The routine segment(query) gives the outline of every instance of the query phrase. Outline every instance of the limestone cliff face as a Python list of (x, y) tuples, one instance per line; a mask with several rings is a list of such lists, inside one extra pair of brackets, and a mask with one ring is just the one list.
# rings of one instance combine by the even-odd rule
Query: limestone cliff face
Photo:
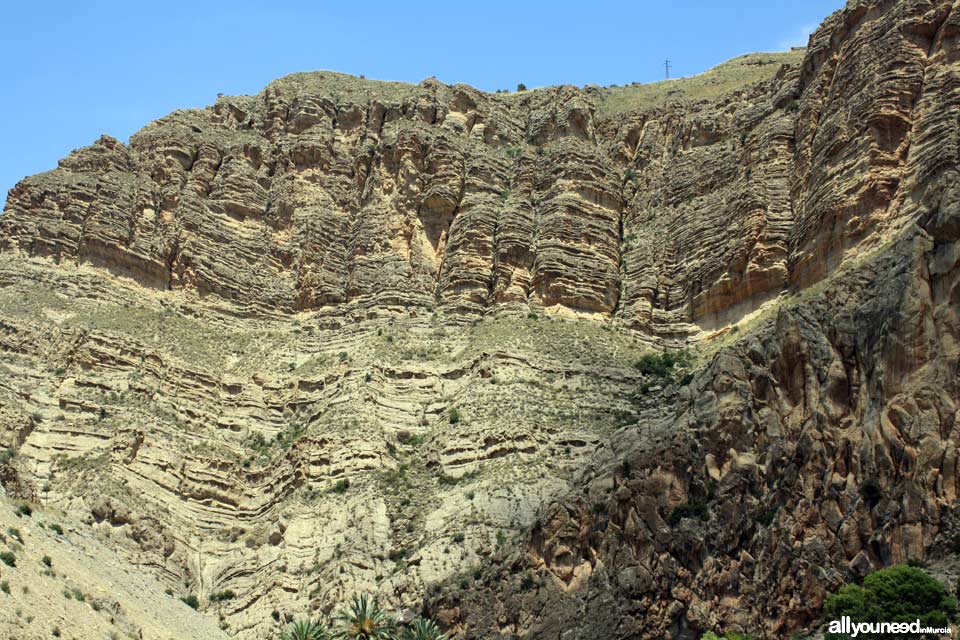
[(798, 113), (787, 108), (800, 89), (800, 68), (777, 64), (767, 59), (771, 77), (712, 102), (698, 101), (613, 113), (604, 108), (603, 91), (561, 87), (503, 96), (428, 80), (416, 86), (371, 82), (330, 73), (299, 74), (275, 82), (254, 98), (221, 98), (214, 108), (174, 113), (138, 132), (127, 146), (107, 137), (65, 159), (56, 171), (25, 180), (11, 192), (2, 224), (4, 245), (28, 255), (97, 266), (160, 290), (187, 291), (241, 305), (261, 313), (436, 306), (477, 316), (515, 303), (599, 313), (657, 333), (688, 333), (692, 322), (720, 326), (782, 290), (791, 278), (787, 264), (806, 255), (807, 238), (791, 241), (795, 203), (807, 193), (791, 194)]
[[(260, 638), (290, 617), (328, 609), (353, 590), (374, 590), (399, 609), (428, 610), (465, 635), (691, 637), (711, 627), (781, 636), (814, 620), (824, 594), (851, 575), (912, 557), (934, 556), (953, 542), (956, 495), (960, 121), (960, 7), (948, 0), (855, 1), (826, 20), (804, 52), (745, 56), (696, 79), (654, 87), (560, 87), (503, 95), (428, 80), (415, 87), (319, 72), (283, 77), (253, 97), (223, 97), (209, 109), (176, 112), (142, 129), (126, 145), (107, 136), (11, 190), (0, 223), (0, 444), (17, 454), (0, 467), (5, 492), (79, 519), (130, 563), (157, 576), (177, 597), (190, 594), (233, 635)], [(632, 366), (649, 349), (691, 348), (690, 374), (661, 379)], [(669, 522), (674, 506), (701, 503), (710, 517)], [(883, 498), (868, 504), (859, 491), (867, 480), (881, 483)]]
[[(750, 334), (721, 349), (679, 394), (671, 416), (644, 415), (635, 427), (623, 429), (596, 455), (575, 484), (580, 488), (545, 508), (521, 543), (502, 552), (469, 591), (450, 586), (433, 597), (430, 611), (473, 637), (513, 634), (529, 637), (698, 637), (708, 628), (782, 639), (815, 622), (824, 597), (849, 580), (892, 563), (949, 558), (958, 546), (957, 512), (960, 363), (960, 191), (958, 187), (958, 6), (947, 2), (861, 3), (833, 15), (813, 37), (801, 74), (789, 185), (793, 224), (783, 236), (788, 255), (786, 278), (799, 291), (768, 312)], [(885, 244), (848, 262), (818, 287), (803, 288), (832, 271), (846, 251), (873, 233)], [(682, 518), (681, 505), (698, 505)], [(874, 482), (880, 491), (863, 491)]]

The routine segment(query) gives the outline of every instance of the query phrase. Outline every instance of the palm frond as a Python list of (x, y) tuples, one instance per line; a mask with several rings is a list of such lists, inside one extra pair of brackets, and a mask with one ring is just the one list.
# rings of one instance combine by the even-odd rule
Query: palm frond
[(281, 634), (281, 640), (331, 640), (332, 637), (329, 629), (322, 622), (310, 620), (295, 621)]
[(417, 618), (405, 632), (404, 640), (448, 640), (448, 637), (443, 633), (435, 622), (431, 620), (422, 618)]
[(354, 594), (349, 605), (338, 614), (337, 619), (341, 626), (337, 636), (345, 640), (393, 640), (393, 625), (386, 611), (380, 608), (376, 598), (371, 598), (364, 594)]

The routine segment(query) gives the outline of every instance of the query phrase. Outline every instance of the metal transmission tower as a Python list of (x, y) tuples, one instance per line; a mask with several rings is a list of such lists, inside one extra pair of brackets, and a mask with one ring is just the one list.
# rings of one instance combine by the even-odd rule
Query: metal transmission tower
[(671, 64), (669, 60), (665, 60), (665, 76), (668, 81), (670, 78), (670, 74)]

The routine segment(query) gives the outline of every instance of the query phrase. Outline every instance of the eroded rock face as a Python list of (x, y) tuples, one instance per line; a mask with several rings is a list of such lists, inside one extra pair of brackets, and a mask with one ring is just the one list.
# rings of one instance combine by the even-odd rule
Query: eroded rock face
[[(695, 637), (712, 628), (784, 637), (815, 621), (824, 597), (849, 580), (890, 564), (940, 557), (955, 550), (958, 422), (958, 324), (956, 301), (960, 275), (957, 263), (931, 278), (931, 268), (948, 245), (956, 252), (957, 238), (914, 230), (887, 253), (835, 280), (822, 294), (783, 305), (756, 333), (717, 353), (708, 366), (681, 390), (673, 417), (645, 420), (618, 433), (576, 483), (584, 488), (543, 510), (526, 541), (524, 553), (501, 555), (472, 591), (454, 590), (435, 599), (431, 609), (477, 638), (495, 633), (550, 637), (562, 632), (585, 637)], [(709, 515), (679, 519), (681, 505), (704, 505)], [(863, 489), (872, 482), (883, 488), (879, 497)]]
[[(526, 538), (497, 557), (470, 592), (451, 587), (432, 597), (430, 611), (470, 637), (516, 634), (525, 637), (696, 637), (712, 628), (780, 639), (816, 621), (824, 597), (847, 581), (890, 564), (951, 556), (957, 545), (956, 515), (960, 321), (960, 248), (957, 155), (957, 39), (960, 14), (951, 3), (854, 3), (830, 18), (813, 37), (801, 76), (790, 196), (794, 219), (788, 238), (787, 280), (799, 287), (747, 336), (718, 351), (680, 394), (672, 417), (642, 417), (636, 427), (622, 430), (584, 471), (577, 490), (544, 509)], [(831, 270), (832, 256), (877, 230), (885, 245), (852, 261), (819, 287), (802, 289)], [(938, 153), (930, 135), (935, 129), (944, 134)]]
[[(142, 129), (127, 145), (106, 137), (64, 159), (56, 171), (24, 180), (11, 192), (2, 223), (3, 246), (20, 254), (100, 267), (154, 289), (193, 292), (264, 313), (438, 306), (475, 317), (516, 303), (598, 313), (656, 333), (685, 333), (697, 322), (717, 327), (779, 292), (787, 284), (794, 199), (790, 194), (797, 114), (783, 107), (800, 88), (800, 68), (770, 62), (771, 78), (712, 101), (678, 103), (624, 113), (609, 113), (601, 91), (561, 87), (503, 96), (428, 80), (416, 86), (371, 82), (330, 73), (299, 74), (276, 81), (255, 97), (223, 98), (211, 109), (177, 112)], [(792, 253), (802, 255), (806, 242), (801, 240)]]
[[(5, 492), (71, 513), (131, 563), (156, 575), (177, 596), (191, 594), (239, 638), (261, 637), (292, 616), (327, 610), (354, 590), (376, 591), (394, 608), (428, 611), (467, 636), (693, 637), (711, 627), (782, 636), (813, 621), (825, 594), (845, 579), (892, 562), (935, 555), (953, 543), (957, 478), (958, 260), (960, 249), (958, 8), (948, 1), (854, 2), (825, 21), (804, 54), (744, 58), (734, 69), (752, 79), (710, 98), (640, 100), (642, 89), (552, 88), (501, 96), (428, 80), (416, 86), (368, 81), (326, 72), (283, 77), (253, 97), (222, 98), (210, 109), (177, 112), (140, 130), (127, 145), (106, 137), (13, 188), (0, 221), (0, 443), (17, 454), (0, 468)], [(639, 372), (632, 364), (647, 350), (687, 346), (700, 355), (700, 372), (680, 385)], [(877, 481), (883, 496), (867, 503), (861, 487)], [(683, 503), (710, 518), (672, 518)], [(227, 588), (237, 597), (217, 603), (211, 597)]]

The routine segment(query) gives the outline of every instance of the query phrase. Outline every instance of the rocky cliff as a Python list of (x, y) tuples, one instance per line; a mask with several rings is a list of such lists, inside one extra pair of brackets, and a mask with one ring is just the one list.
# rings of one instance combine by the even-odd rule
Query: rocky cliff
[(886, 564), (948, 553), (956, 544), (958, 349), (960, 6), (948, 0), (854, 1), (825, 21), (804, 51), (744, 56), (694, 79), (620, 87), (557, 87), (499, 95), (427, 80), (416, 86), (316, 72), (281, 78), (253, 97), (221, 97), (211, 109), (173, 112), (122, 143), (107, 136), (12, 189), (0, 222), (0, 444), (10, 448), (0, 472), (7, 493), (78, 520), (132, 565), (157, 577), (175, 597), (193, 594), (230, 634), (260, 638), (290, 617), (329, 609), (353, 590), (377, 591), (397, 608), (428, 611), (467, 637), (697, 637), (706, 629), (736, 629), (777, 638), (815, 622), (823, 596), (845, 580)]

